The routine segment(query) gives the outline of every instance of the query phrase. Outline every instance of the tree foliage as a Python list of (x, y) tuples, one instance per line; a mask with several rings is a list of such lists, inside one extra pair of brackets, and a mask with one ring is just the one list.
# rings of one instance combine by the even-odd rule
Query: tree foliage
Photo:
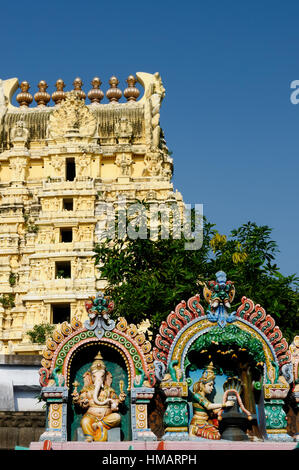
[(235, 307), (240, 304), (241, 298), (245, 295), (261, 305), (273, 316), (286, 338), (290, 341), (298, 331), (299, 288), (299, 280), (295, 275), (283, 276), (274, 261), (278, 251), (277, 243), (270, 238), (272, 230), (267, 226), (259, 226), (252, 222), (243, 225), (237, 229), (232, 230), (229, 237), (219, 234), (214, 225), (204, 219), (202, 247), (198, 250), (185, 250), (185, 239), (166, 239), (150, 240), (149, 236), (145, 239), (138, 238), (134, 240), (125, 237), (120, 240), (116, 238), (103, 241), (95, 247), (95, 260), (101, 275), (107, 282), (106, 293), (112, 297), (115, 303), (115, 316), (125, 316), (128, 322), (139, 323), (144, 319), (149, 318), (156, 333), (160, 324), (181, 300), (185, 300), (197, 293), (202, 294), (202, 287), (204, 282), (215, 278), (215, 273), (220, 270), (225, 271), (228, 278), (234, 282), (236, 288)]
[(53, 332), (55, 328), (55, 325), (52, 325), (48, 323), (43, 323), (41, 324), (35, 325), (32, 330), (27, 331), (27, 335), (28, 335), (32, 343), (36, 343), (41, 345), (46, 343), (47, 338), (50, 337)]
[(227, 274), (228, 278), (234, 282), (237, 294), (235, 301), (239, 303), (243, 294), (265, 308), (267, 313), (271, 314), (286, 337), (290, 342), (299, 330), (298, 320), (299, 316), (299, 278), (295, 275), (283, 276), (274, 260), (279, 251), (277, 244), (271, 237), (272, 229), (267, 226), (259, 226), (251, 221), (237, 229), (231, 231), (230, 239), (224, 241), (221, 247), (213, 242), (217, 236), (217, 232), (211, 241), (214, 257), (210, 260), (209, 267), (215, 272), (222, 268)]

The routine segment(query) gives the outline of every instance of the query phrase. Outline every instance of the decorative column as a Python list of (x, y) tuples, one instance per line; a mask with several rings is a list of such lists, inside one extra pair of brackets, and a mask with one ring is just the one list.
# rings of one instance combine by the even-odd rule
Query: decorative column
[(172, 381), (165, 382), (160, 385), (166, 396), (166, 409), (163, 420), (166, 427), (164, 437), (163, 435), (163, 440), (179, 441), (188, 440), (188, 404), (187, 400), (188, 392), (188, 382)]
[(46, 401), (46, 415), (47, 419), (46, 424), (46, 430), (40, 437), (40, 441), (50, 440), (53, 442), (63, 442), (67, 441), (67, 407), (68, 391), (68, 387), (64, 386), (50, 386), (48, 387), (43, 387), (41, 395), (42, 399)]
[[(0, 305), (0, 333), (2, 334), (4, 327), (4, 320), (5, 310), (1, 304)], [(0, 349), (1, 351), (1, 346)]]
[[(296, 423), (298, 423), (299, 408), (299, 385), (298, 382), (295, 386), (291, 396), (291, 398), (294, 404), (293, 407), (296, 417)], [(299, 433), (298, 424), (296, 426), (296, 433), (294, 437), (295, 442), (299, 442)]]
[(293, 438), (297, 442), (299, 442), (299, 429), (298, 425), (299, 405), (299, 337), (297, 334), (291, 344), (289, 349), (291, 354), (291, 358), (293, 373), (293, 380), (291, 398), (292, 407), (294, 411), (296, 418), (296, 433)]
[(12, 327), (22, 332), (24, 319), (26, 315), (26, 309), (23, 304), (23, 303), (19, 294), (16, 294), (15, 299), (15, 307), (13, 307), (11, 311), (13, 316), (13, 323)]
[(283, 409), (284, 404), (285, 404), (284, 400), (288, 394), (289, 388), (288, 384), (277, 383), (275, 384), (264, 384), (264, 394), (265, 400), (264, 405), (265, 411), (266, 425), (266, 429), (267, 435), (269, 440), (276, 441), (289, 441), (293, 439), (287, 433), (287, 420), (285, 411)]
[(28, 141), (29, 133), (24, 121), (21, 118), (14, 126), (11, 130), (10, 135), (10, 139), (13, 145), (13, 146), (10, 150), (9, 161), (9, 165), (11, 172), (11, 181), (14, 186), (22, 186), (26, 179), (26, 171), (29, 163), (30, 155), (28, 150), (26, 146)]
[(140, 387), (131, 389), (131, 408), (132, 430), (132, 440), (156, 440), (157, 438), (153, 432), (149, 429), (148, 424), (148, 406), (150, 401), (153, 397), (155, 389), (146, 387)]

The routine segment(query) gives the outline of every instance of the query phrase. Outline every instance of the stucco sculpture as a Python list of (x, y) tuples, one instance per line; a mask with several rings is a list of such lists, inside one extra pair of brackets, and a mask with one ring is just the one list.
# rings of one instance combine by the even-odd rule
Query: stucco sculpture
[(210, 363), (206, 370), (202, 375), (198, 382), (193, 385), (193, 415), (189, 429), (189, 436), (202, 437), (208, 439), (220, 439), (221, 437), (218, 428), (218, 416), (223, 409), (234, 405), (234, 402), (228, 400), (223, 404), (217, 403), (213, 403), (207, 399), (207, 395), (211, 394), (214, 388), (214, 382), (215, 376), (212, 363)]
[(118, 397), (111, 385), (112, 383), (112, 374), (107, 371), (100, 352), (99, 352), (89, 370), (84, 375), (84, 385), (80, 392), (77, 391), (77, 382), (74, 383), (75, 389), (72, 395), (74, 403), (87, 410), (82, 419), (81, 424), (84, 435), (87, 442), (98, 441), (107, 441), (108, 430), (119, 425), (122, 417), (117, 413), (119, 405), (125, 400), (126, 395), (122, 390)]

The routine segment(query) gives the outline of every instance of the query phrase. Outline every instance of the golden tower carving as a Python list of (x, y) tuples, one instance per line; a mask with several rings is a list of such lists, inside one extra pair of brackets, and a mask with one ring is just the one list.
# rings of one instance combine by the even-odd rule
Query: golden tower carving
[[(124, 93), (117, 77), (111, 77), (105, 93), (98, 87), (103, 86), (98, 76), (92, 80), (92, 90), (85, 94), (81, 78), (76, 78), (70, 92), (62, 79), (57, 80), (55, 92), (50, 96), (46, 91), (48, 85), (44, 80), (40, 81), (33, 100), (28, 82), (22, 82), (17, 97), (18, 106), (12, 105), (12, 98), (18, 87), (18, 79), (0, 80), (0, 329), (0, 354), (38, 354), (43, 348), (30, 342), (26, 332), (41, 323), (61, 323), (77, 317), (85, 319), (84, 301), (106, 287), (105, 282), (100, 278), (93, 259), (94, 244), (99, 242), (98, 233), (102, 223), (100, 205), (104, 202), (117, 203), (119, 195), (128, 201), (153, 200), (159, 202), (174, 201), (183, 202), (180, 193), (174, 192), (171, 181), (173, 164), (160, 127), (160, 108), (165, 92), (160, 75), (141, 72), (127, 78)], [(138, 82), (144, 89), (139, 99)]]

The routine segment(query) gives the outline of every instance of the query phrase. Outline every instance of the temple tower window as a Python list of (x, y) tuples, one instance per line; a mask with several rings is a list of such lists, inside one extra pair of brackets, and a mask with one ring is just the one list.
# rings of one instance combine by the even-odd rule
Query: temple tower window
[(76, 176), (76, 170), (75, 159), (73, 158), (67, 158), (66, 161), (66, 180), (69, 181), (74, 181), (74, 180)]
[(71, 262), (69, 261), (56, 261), (55, 264), (55, 275), (56, 279), (62, 278), (64, 279), (71, 278)]
[(70, 243), (73, 241), (73, 237), (72, 228), (70, 227), (65, 228), (64, 226), (64, 228), (60, 228), (60, 242), (66, 243)]
[(63, 201), (63, 210), (72, 211), (73, 211), (73, 199), (71, 198), (64, 198)]
[(61, 323), (65, 321), (69, 322), (70, 320), (70, 315), (71, 311), (69, 303), (63, 303), (61, 304), (53, 304), (51, 305), (52, 321), (51, 323), (56, 324)]

